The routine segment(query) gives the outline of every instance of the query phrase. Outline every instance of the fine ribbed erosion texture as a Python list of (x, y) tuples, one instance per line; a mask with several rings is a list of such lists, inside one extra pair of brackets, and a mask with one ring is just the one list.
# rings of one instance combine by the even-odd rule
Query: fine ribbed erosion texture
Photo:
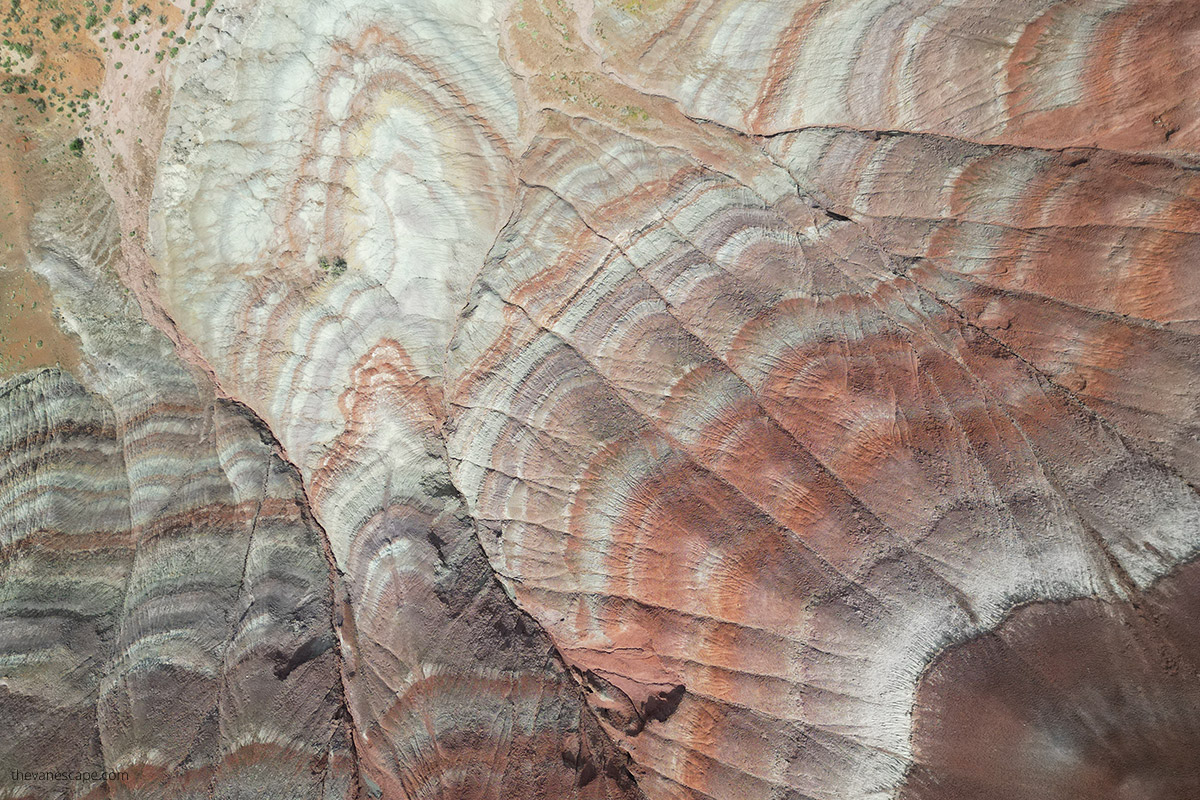
[(140, 4), (14, 0), (4, 28), (3, 190), (14, 198), (0, 235), (0, 673), (0, 800), (1193, 800), (1200, 795), (1200, 123), (1200, 5), (1191, 0), (269, 0)]

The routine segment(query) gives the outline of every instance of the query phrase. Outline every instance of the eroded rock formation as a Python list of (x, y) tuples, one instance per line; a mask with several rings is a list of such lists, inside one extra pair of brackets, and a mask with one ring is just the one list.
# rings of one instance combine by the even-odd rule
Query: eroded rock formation
[[(37, 190), (22, 252), (77, 352), (61, 366), (14, 375), (0, 391), (6, 471), (0, 474), (0, 708), (14, 723), (0, 741), (0, 769), (118, 771), (102, 781), (0, 781), (0, 797), (743, 798), (747, 799), (1186, 798), (1200, 792), (1195, 564), (1200, 538), (1197, 312), (1197, 10), (1192, 2), (540, 1), (350, 0), (336, 6), (234, 1), (207, 7), (170, 59), (108, 53), (99, 116), (114, 123), (81, 172)], [(156, 32), (181, 12), (131, 13)], [(134, 57), (134, 100), (112, 87)]]

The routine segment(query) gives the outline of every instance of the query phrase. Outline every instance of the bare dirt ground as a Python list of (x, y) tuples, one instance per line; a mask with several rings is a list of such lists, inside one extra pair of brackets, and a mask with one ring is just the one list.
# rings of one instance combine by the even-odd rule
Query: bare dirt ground
[(48, 291), (28, 268), (29, 226), (36, 212), (48, 210), (65, 216), (86, 211), (82, 204), (95, 202), (97, 180), (114, 202), (122, 230), (122, 251), (141, 248), (156, 159), (169, 100), (169, 68), (211, 8), (211, 3), (183, 0), (177, 5), (159, 0), (108, 3), (97, 0), (0, 0), (0, 313), (0, 377), (56, 363), (70, 370), (78, 363), (78, 344), (57, 326)]

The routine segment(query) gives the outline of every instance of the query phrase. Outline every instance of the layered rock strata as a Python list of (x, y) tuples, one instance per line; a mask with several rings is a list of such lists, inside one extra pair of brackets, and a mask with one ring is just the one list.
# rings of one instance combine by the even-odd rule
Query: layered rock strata
[(1195, 566), (1199, 534), (1195, 243), (1197, 239), (1195, 9), (1185, 2), (523, 2), (353, 1), (330, 8), (272, 1), (218, 6), (177, 65), (162, 146), (136, 199), (116, 204), (143, 236), (117, 247), (112, 221), (42, 216), (35, 265), (86, 355), (79, 368), (22, 375), (6, 384), (6, 630), (6, 701), (25, 732), (7, 760), (97, 761), (134, 776), (95, 792), (129, 796), (743, 798), (1191, 797), (1200, 787), (1187, 755), (1196, 747)]
[(40, 219), (33, 267), (49, 282), (65, 327), (77, 336), (87, 360), (79, 378), (53, 368), (11, 379), (5, 386), (4, 561), (2, 607), (5, 718), (10, 724), (0, 759), (17, 773), (109, 773), (120, 778), (9, 780), (3, 790), (11, 797), (234, 797), (269, 788), (270, 797), (342, 797), (356, 781), (353, 749), (345, 717), (333, 620), (334, 602), (320, 528), (311, 517), (298, 474), (284, 461), (270, 432), (244, 406), (216, 397), (211, 386), (180, 363), (168, 338), (141, 319), (140, 310), (108, 272), (116, 237), (112, 215), (101, 195), (91, 213), (71, 222), (58, 217)]

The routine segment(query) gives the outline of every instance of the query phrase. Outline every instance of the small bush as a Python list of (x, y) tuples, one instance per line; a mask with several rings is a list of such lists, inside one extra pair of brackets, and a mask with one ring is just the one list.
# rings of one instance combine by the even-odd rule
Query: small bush
[(318, 265), (322, 271), (334, 277), (339, 277), (345, 273), (348, 266), (346, 260), (340, 256), (331, 259), (325, 255), (318, 258)]

